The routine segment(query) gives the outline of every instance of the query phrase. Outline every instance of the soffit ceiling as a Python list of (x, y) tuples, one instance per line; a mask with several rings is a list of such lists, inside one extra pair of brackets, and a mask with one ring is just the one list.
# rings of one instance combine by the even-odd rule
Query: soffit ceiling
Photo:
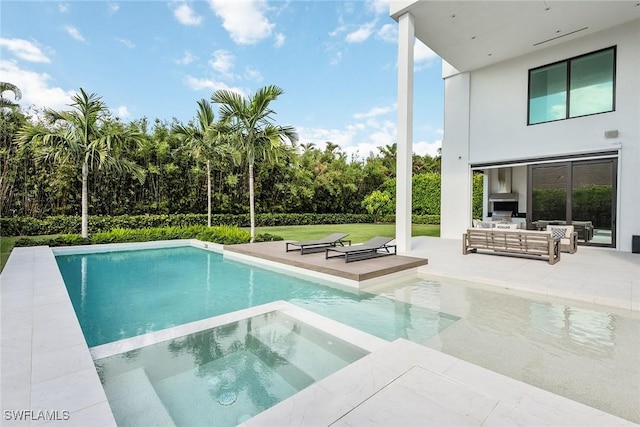
[(415, 19), (415, 36), (451, 65), (460, 71), (469, 71), (522, 55), (624, 23), (640, 19), (640, 0), (624, 1), (556, 1), (552, 0), (488, 1), (446, 1), (424, 0), (412, 2), (404, 1), (391, 1), (391, 12), (394, 20), (409, 10)]

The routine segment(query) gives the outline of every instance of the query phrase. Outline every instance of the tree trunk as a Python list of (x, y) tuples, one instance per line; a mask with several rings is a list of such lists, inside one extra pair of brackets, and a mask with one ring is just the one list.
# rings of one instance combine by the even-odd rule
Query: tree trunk
[(208, 214), (208, 227), (211, 227), (211, 195), (212, 197), (211, 181), (210, 160), (207, 160), (207, 186)]
[(249, 162), (249, 186), (250, 208), (250, 226), (251, 226), (250, 230), (251, 237), (250, 242), (253, 243), (255, 238), (255, 215), (254, 192), (254, 180), (253, 163)]
[(82, 189), (81, 212), (82, 217), (81, 220), (81, 236), (84, 238), (88, 237), (88, 165), (85, 160), (82, 167)]

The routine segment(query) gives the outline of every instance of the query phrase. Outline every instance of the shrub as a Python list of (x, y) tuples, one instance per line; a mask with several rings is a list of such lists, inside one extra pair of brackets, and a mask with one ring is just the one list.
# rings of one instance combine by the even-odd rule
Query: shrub
[(391, 203), (391, 198), (389, 194), (376, 190), (372, 192), (372, 193), (365, 197), (361, 204), (373, 218), (375, 223), (377, 223), (382, 213), (388, 210)]
[[(205, 226), (198, 226), (176, 227), (156, 227), (144, 229), (138, 229), (116, 228), (110, 231), (97, 233), (89, 238), (83, 238), (76, 234), (67, 235), (46, 239), (36, 239), (24, 238), (16, 239), (15, 247), (45, 245), (50, 247), (95, 244), (118, 243), (126, 243), (165, 240), (186, 239), (196, 239), (225, 245), (245, 243), (250, 242), (250, 233), (235, 226), (217, 226), (209, 228)], [(283, 237), (267, 234), (260, 234), (256, 236), (256, 242), (283, 240)]]
[[(440, 225), (440, 215), (418, 215), (414, 214), (412, 217), (412, 224), (421, 224)], [(382, 216), (380, 221), (384, 223), (395, 223), (395, 215), (391, 214)]]
[(212, 242), (225, 245), (245, 243), (249, 242), (251, 237), (249, 232), (234, 226), (222, 226), (212, 227), (203, 231), (196, 236), (200, 240)]
[(254, 241), (255, 242), (280, 241), (285, 240), (280, 236), (274, 235), (267, 233), (259, 233), (261, 234), (256, 234)]
[[(89, 232), (93, 235), (117, 229), (144, 229), (174, 227), (206, 227), (207, 219), (206, 214), (178, 214), (174, 215), (132, 215), (110, 216), (89, 216)], [(28, 236), (58, 234), (76, 234), (80, 233), (81, 218), (77, 216), (53, 216), (42, 219), (38, 219), (30, 217), (20, 217), (0, 218), (0, 236)], [(256, 226), (272, 226), (359, 223), (371, 223), (371, 216), (364, 214), (257, 214), (256, 219)], [(240, 227), (249, 227), (249, 215), (216, 214), (212, 216), (212, 225), (228, 225)]]

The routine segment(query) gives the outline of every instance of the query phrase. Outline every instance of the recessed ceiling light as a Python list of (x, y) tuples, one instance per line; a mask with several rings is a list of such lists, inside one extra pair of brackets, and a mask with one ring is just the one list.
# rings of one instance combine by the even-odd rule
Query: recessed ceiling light
[(561, 33), (561, 30), (556, 30), (556, 33)]
[(472, 36), (471, 39), (471, 40), (475, 40), (476, 38), (476, 36)]
[(488, 56), (492, 56), (492, 53), (488, 53)]
[(454, 18), (457, 16), (454, 14), (453, 14), (449, 17)]

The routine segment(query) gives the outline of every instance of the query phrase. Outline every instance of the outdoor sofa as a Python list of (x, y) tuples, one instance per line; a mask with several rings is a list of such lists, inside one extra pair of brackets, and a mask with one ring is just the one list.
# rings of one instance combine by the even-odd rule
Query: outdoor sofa
[[(349, 235), (345, 233), (335, 233), (321, 239), (315, 240), (296, 242), (286, 242), (286, 252), (295, 251), (300, 251), (301, 255), (311, 253), (320, 252), (327, 248), (339, 246), (345, 246), (345, 243), (351, 244), (351, 240), (346, 240), (345, 237)], [(294, 249), (290, 249), (290, 247), (294, 247)]]
[[(396, 255), (396, 245), (389, 245), (388, 243), (393, 240), (393, 238), (377, 236), (362, 244), (346, 247), (330, 247), (325, 249), (325, 259), (340, 257), (344, 257), (346, 263), (356, 261), (390, 255)], [(393, 252), (389, 250), (393, 248)]]
[(480, 250), (492, 251), (492, 253), (500, 255), (515, 255), (535, 257), (545, 257), (552, 266), (560, 260), (560, 238), (554, 238), (551, 232), (547, 231), (523, 230), (519, 229), (507, 230), (500, 230), (484, 228), (470, 228), (463, 235), (462, 241), (463, 245), (463, 254), (475, 253)]
[[(574, 230), (577, 234), (577, 239), (584, 241), (589, 241), (593, 239), (594, 235), (594, 227), (592, 221), (572, 221), (571, 224), (574, 228)], [(538, 230), (546, 230), (548, 226), (562, 226), (566, 225), (566, 221), (562, 220), (539, 220), (531, 223)]]

